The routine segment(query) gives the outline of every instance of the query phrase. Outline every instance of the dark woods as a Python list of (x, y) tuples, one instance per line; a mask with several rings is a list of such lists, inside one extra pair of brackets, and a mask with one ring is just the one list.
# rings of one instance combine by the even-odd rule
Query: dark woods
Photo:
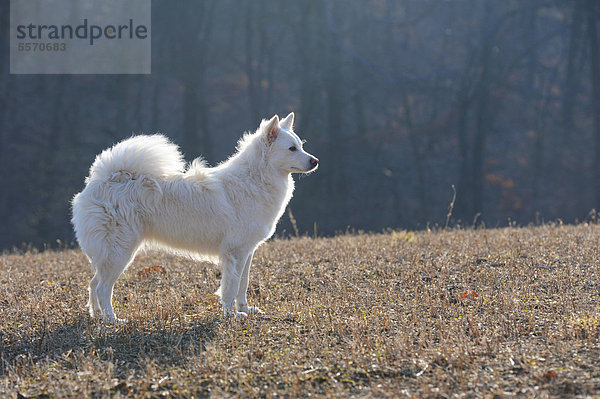
[(9, 1), (0, 1), (1, 50), (0, 103), (0, 249), (30, 241), (37, 245), (72, 240), (68, 202), (80, 188), (95, 155), (115, 142), (136, 133), (164, 132), (180, 145), (189, 160), (201, 154), (213, 165), (230, 154), (243, 131), (256, 129), (261, 119), (295, 110), (297, 131), (308, 140), (306, 148), (321, 159), (320, 169), (307, 180), (300, 179), (291, 207), (295, 220), (293, 227), (286, 217), (278, 231), (309, 233), (327, 234), (348, 229), (380, 230), (386, 227), (421, 228), (428, 223), (444, 225), (455, 185), (457, 195), (450, 224), (471, 224), (475, 218), (490, 225), (561, 218), (566, 221), (583, 220), (593, 207), (600, 210), (600, 2), (583, 0), (343, 1), (264, 1), (250, 0), (156, 1), (152, 3), (152, 75), (9, 75), (8, 49)]

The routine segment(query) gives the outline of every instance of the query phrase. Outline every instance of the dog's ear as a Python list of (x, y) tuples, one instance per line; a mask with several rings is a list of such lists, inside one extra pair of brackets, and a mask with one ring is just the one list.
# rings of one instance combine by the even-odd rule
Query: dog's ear
[(295, 113), (291, 112), (285, 118), (281, 120), (280, 124), (281, 128), (288, 130), (292, 129), (294, 120), (294, 114)]
[(270, 145), (274, 142), (277, 137), (279, 133), (280, 128), (279, 125), (279, 119), (278, 115), (274, 115), (267, 123), (264, 132), (266, 139), (267, 143)]

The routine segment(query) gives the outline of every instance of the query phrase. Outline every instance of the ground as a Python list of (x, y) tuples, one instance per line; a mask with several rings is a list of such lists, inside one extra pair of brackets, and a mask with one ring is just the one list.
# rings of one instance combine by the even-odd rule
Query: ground
[(288, 397), (543, 397), (600, 396), (600, 355), (599, 224), (568, 226), (555, 224), (528, 228), (467, 229), (344, 235), (332, 238), (310, 238), (276, 239), (258, 249), (251, 273), (249, 304), (259, 306), (267, 313), (242, 320), (223, 319), (214, 291), (218, 288), (218, 267), (179, 257), (150, 253), (142, 254), (117, 282), (114, 301), (117, 315), (129, 321), (114, 327), (89, 318), (85, 306), (91, 269), (79, 250), (14, 253), (0, 255), (0, 396), (5, 397)]

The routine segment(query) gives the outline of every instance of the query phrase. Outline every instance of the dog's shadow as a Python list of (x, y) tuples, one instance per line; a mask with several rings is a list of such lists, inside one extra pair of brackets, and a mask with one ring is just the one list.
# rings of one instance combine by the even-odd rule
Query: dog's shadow
[(216, 331), (224, 321), (217, 315), (183, 315), (167, 321), (126, 322), (115, 325), (107, 324), (82, 313), (74, 318), (70, 323), (52, 326), (47, 326), (43, 323), (34, 330), (20, 334), (18, 338), (11, 339), (0, 334), (2, 345), (0, 349), (0, 375), (5, 376), (11, 371), (26, 370), (43, 360), (54, 362), (60, 367), (77, 369), (87, 360), (111, 361), (116, 365), (127, 365), (121, 370), (115, 366), (116, 376), (132, 369), (143, 369), (148, 360), (164, 366), (183, 366), (190, 356), (197, 356), (204, 351), (216, 335)]

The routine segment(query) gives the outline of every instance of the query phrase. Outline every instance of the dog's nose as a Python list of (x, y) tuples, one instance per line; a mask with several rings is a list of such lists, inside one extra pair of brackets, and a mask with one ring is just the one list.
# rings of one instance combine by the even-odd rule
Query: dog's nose
[(319, 160), (318, 159), (313, 157), (313, 158), (310, 159), (310, 164), (312, 168), (318, 167), (316, 166), (319, 164)]

